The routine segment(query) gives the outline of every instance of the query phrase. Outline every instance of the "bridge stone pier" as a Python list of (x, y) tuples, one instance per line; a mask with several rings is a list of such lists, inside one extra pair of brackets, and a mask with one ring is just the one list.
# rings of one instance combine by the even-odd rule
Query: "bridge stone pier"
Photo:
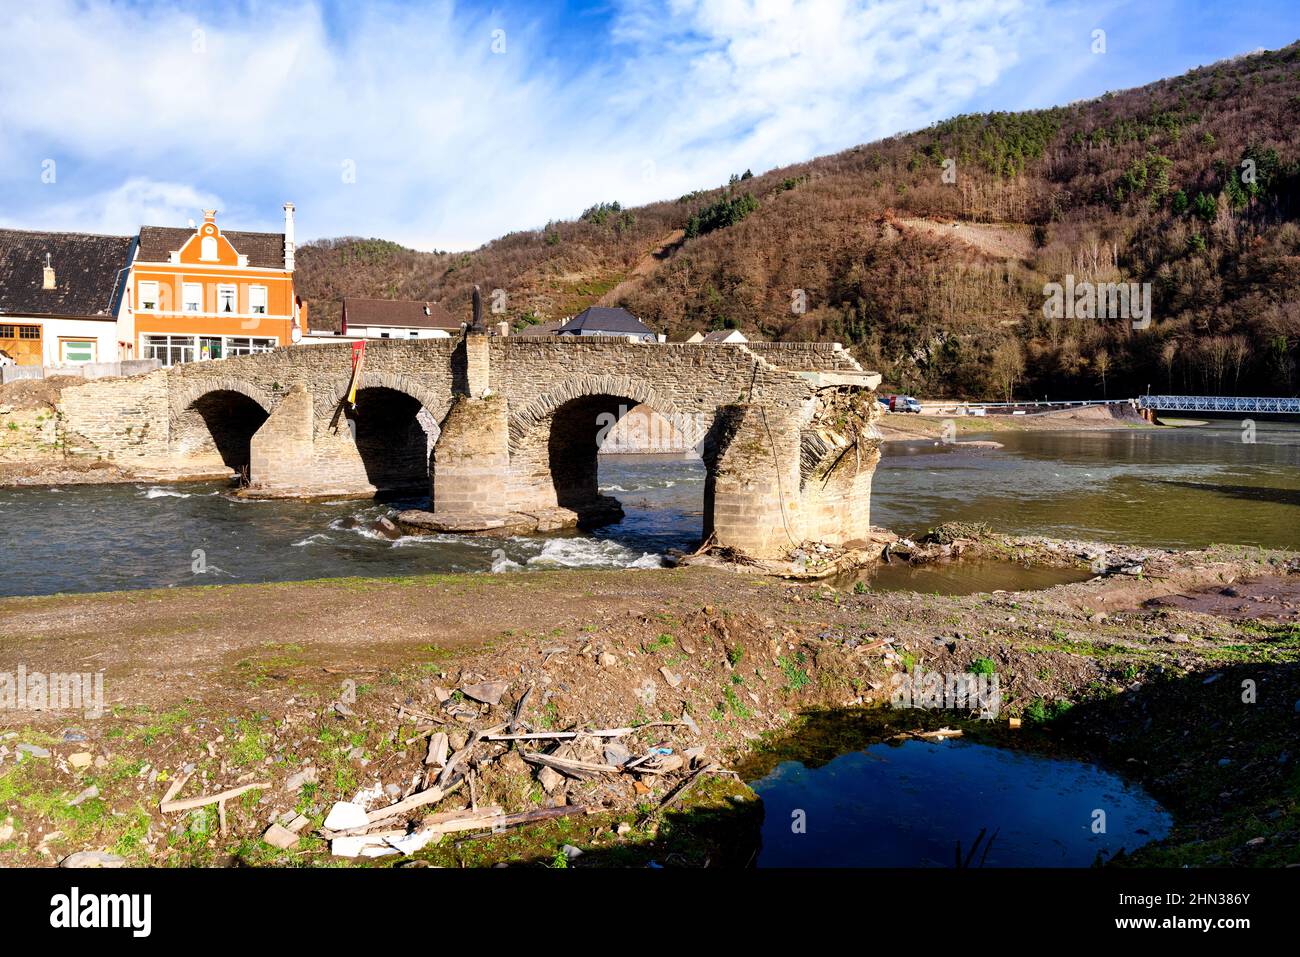
[(402, 523), (416, 529), (473, 532), (546, 530), (570, 524), (607, 522), (620, 516), (618, 503), (597, 490), (598, 450), (611, 426), (640, 404), (662, 415), (699, 452), (706, 468), (703, 535), (759, 558), (780, 557), (807, 540), (846, 545), (869, 535), (871, 478), (879, 457), (874, 390), (880, 378), (862, 369), (839, 345), (820, 343), (650, 344), (598, 338), (558, 340), (492, 337), (471, 332), (455, 339), (369, 342), (354, 409), (345, 402), (351, 377), (349, 344), (285, 347), (266, 354), (187, 364), (131, 378), (92, 381), (65, 389), (60, 404), (67, 454), (147, 469), (246, 471), (246, 495), (275, 497), (370, 496), (416, 492), (429, 495), (429, 509), (401, 515)]

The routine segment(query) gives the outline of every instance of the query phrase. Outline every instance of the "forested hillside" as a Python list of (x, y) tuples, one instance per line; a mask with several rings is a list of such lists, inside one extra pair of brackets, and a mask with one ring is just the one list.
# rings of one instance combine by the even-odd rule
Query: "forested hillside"
[[(674, 340), (697, 330), (735, 326), (754, 336), (787, 340), (838, 339), (885, 376), (886, 386), (930, 396), (1118, 396), (1151, 390), (1294, 395), (1300, 386), (1300, 122), (1300, 43), (1278, 51), (1249, 55), (1154, 84), (1047, 111), (960, 116), (920, 131), (759, 175), (741, 173), (725, 186), (634, 209), (598, 202), (577, 219), (507, 236), (464, 254), (418, 253), (380, 240), (340, 239), (305, 245), (298, 255), (298, 282), (316, 317), (334, 317), (343, 294), (441, 300), (453, 311), (467, 312), (471, 285), (507, 291), (507, 316), (514, 325), (570, 315), (595, 301), (624, 305)], [(1152, 322), (1144, 329), (1127, 320), (1044, 316), (1044, 284), (1067, 280), (1151, 283)]]

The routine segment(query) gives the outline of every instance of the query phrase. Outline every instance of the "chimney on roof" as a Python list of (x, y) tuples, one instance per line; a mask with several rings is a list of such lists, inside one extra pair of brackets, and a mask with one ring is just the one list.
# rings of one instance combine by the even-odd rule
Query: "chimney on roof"
[(46, 264), (43, 270), (43, 290), (54, 290), (56, 287), (56, 277), (54, 268), (52, 267), (49, 252), (46, 255)]
[(295, 259), (295, 228), (294, 217), (295, 207), (292, 202), (287, 202), (283, 205), (284, 213), (284, 262), (286, 271), (293, 271)]

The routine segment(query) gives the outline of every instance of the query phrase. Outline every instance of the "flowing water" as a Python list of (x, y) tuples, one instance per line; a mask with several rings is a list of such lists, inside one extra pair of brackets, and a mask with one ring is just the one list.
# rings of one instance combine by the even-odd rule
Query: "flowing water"
[[(702, 527), (704, 469), (700, 462), (676, 456), (602, 456), (600, 488), (624, 502), (625, 520), (590, 534), (509, 537), (407, 536), (391, 543), (368, 528), (394, 507), (426, 507), (427, 499), (391, 503), (255, 501), (232, 498), (222, 483), (93, 485), (0, 488), (0, 594), (9, 595), (334, 577), (459, 572), (521, 572), (542, 568), (657, 568), (669, 549), (693, 550)], [(1300, 527), (1300, 428), (1260, 423), (1251, 444), (1234, 425), (1172, 430), (999, 434), (1004, 449), (978, 452), (930, 443), (890, 443), (877, 472), (873, 495), (873, 523), (913, 535), (945, 520), (981, 521), (1000, 531), (1172, 546), (1198, 546), (1216, 542), (1295, 546)], [(917, 568), (880, 569), (871, 579), (871, 587), (952, 593), (1040, 587), (1075, 578), (1069, 572), (1030, 570), (1011, 565), (958, 563)]]
[(1289, 423), (1256, 423), (1253, 435), (1236, 423), (1219, 422), (1196, 428), (1000, 433), (991, 437), (1005, 446), (1001, 450), (969, 451), (960, 444), (938, 445), (931, 441), (888, 444), (873, 485), (873, 523), (903, 534), (916, 534), (937, 523), (951, 520), (985, 522), (996, 531), (1169, 547), (1201, 547), (1218, 542), (1284, 547), (1300, 546), (1300, 427)]
[(565, 568), (658, 568), (667, 549), (697, 546), (702, 518), (703, 465), (676, 457), (618, 457), (602, 466), (602, 488), (625, 502), (625, 520), (597, 532), (505, 537), (414, 535), (391, 541), (370, 529), (376, 519), (396, 509), (428, 507), (428, 497), (383, 502), (342, 499), (332, 501), (254, 500), (232, 497), (227, 483), (133, 484), (0, 489), (0, 594), (15, 595), (358, 576), (380, 576), (464, 572), (499, 572)]

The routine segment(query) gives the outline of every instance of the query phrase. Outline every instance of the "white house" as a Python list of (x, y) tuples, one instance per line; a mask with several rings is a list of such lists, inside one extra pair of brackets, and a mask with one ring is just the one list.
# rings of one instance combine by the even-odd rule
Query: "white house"
[(131, 342), (131, 310), (126, 293), (136, 238), (79, 233), (0, 230), (0, 363), (39, 366), (75, 365), (133, 358), (128, 349)]
[(343, 299), (340, 329), (337, 334), (355, 339), (391, 339), (446, 338), (459, 333), (465, 324), (455, 319), (439, 302), (369, 299), (347, 297)]
[(712, 331), (706, 334), (697, 332), (687, 339), (686, 343), (745, 343), (749, 340), (737, 329), (725, 329)]

